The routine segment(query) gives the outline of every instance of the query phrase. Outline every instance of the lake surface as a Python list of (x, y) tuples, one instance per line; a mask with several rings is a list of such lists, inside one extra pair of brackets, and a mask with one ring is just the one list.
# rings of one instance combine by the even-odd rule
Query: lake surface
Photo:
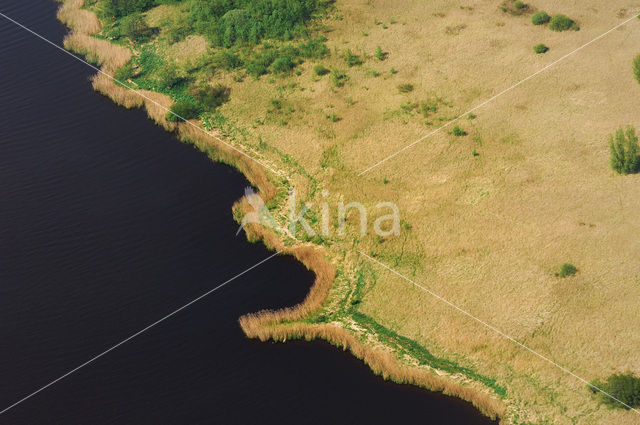
[[(92, 70), (0, 17), (0, 324), (0, 410), (13, 403), (271, 254), (263, 246), (248, 244), (232, 219), (231, 204), (242, 195), (247, 181), (231, 168), (210, 162), (204, 155), (181, 143), (147, 119), (144, 112), (123, 110), (90, 89)], [(0, 416), (0, 424), (321, 424), (390, 423), (453, 424), (490, 424), (470, 404), (435, 393), (382, 381), (359, 360), (322, 342), (262, 343), (245, 338), (236, 320), (240, 315), (261, 309), (292, 305), (304, 299), (314, 276), (290, 258), (277, 257)], [(0, 11), (60, 45), (66, 29), (55, 20), (56, 3), (52, 0), (1, 0)]]

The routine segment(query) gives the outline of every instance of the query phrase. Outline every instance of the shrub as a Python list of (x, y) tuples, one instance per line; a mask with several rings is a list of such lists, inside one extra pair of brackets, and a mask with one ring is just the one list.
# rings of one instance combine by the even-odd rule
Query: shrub
[(519, 0), (515, 0), (513, 4), (513, 7), (517, 10), (521, 10), (526, 8), (527, 7), (525, 3), (523, 1)]
[(192, 87), (190, 91), (193, 96), (205, 107), (211, 109), (215, 109), (228, 101), (230, 96), (230, 89), (220, 84), (213, 86), (206, 84)]
[(560, 267), (560, 271), (555, 275), (558, 277), (563, 278), (574, 275), (577, 273), (578, 269), (573, 265), (569, 263), (565, 263)]
[(325, 57), (329, 54), (329, 50), (324, 43), (327, 39), (323, 36), (316, 38), (300, 44), (299, 46), (300, 56), (307, 58), (313, 58), (320, 59)]
[(174, 86), (183, 79), (179, 72), (177, 65), (173, 62), (168, 62), (159, 69), (156, 74), (160, 87), (164, 89), (169, 89)]
[(132, 61), (128, 61), (126, 64), (116, 70), (113, 76), (116, 82), (120, 82), (124, 83), (128, 80), (133, 77), (134, 73), (134, 69)]
[(545, 53), (550, 49), (544, 44), (541, 43), (534, 46), (534, 52), (537, 54), (541, 54)]
[(379, 60), (382, 61), (386, 59), (387, 54), (384, 52), (380, 46), (377, 46), (375, 53), (375, 57)]
[(459, 137), (464, 136), (468, 135), (466, 134), (468, 133), (458, 126), (455, 126), (452, 132), (454, 136), (458, 136)]
[(426, 117), (432, 113), (438, 112), (437, 111), (437, 104), (434, 102), (422, 102), (420, 105), (420, 110), (423, 116)]
[(561, 14), (556, 14), (551, 17), (549, 23), (549, 28), (554, 31), (565, 31), (571, 29), (575, 30), (579, 30), (579, 26), (571, 19), (565, 15)]
[(414, 90), (414, 86), (412, 84), (408, 83), (406, 83), (398, 85), (398, 89), (400, 93), (408, 93)]
[(332, 72), (332, 82), (334, 86), (339, 87), (343, 87), (348, 79), (348, 76), (343, 72), (335, 68)]
[(193, 32), (186, 15), (181, 13), (177, 13), (174, 15), (169, 15), (161, 21), (161, 26), (163, 29), (163, 34), (170, 43), (175, 43), (184, 39)]
[(314, 73), (318, 76), (323, 76), (329, 73), (330, 71), (329, 69), (324, 66), (320, 64), (316, 65), (315, 65), (313, 69)]
[(271, 69), (276, 73), (285, 74), (290, 72), (295, 66), (295, 64), (291, 58), (286, 56), (282, 56), (284, 57), (279, 57), (275, 59), (271, 65)]
[(640, 55), (639, 55), (635, 57), (633, 61), (633, 70), (634, 76), (639, 83), (640, 83)]
[(327, 114), (326, 117), (328, 119), (332, 122), (337, 122), (341, 120), (341, 117), (339, 116), (334, 112), (330, 113), (332, 114)]
[(239, 56), (233, 52), (229, 50), (220, 50), (214, 54), (212, 60), (215, 65), (220, 68), (224, 70), (230, 70), (238, 68), (243, 64)]
[(347, 49), (346, 53), (345, 54), (345, 61), (348, 66), (351, 67), (355, 66), (360, 65), (363, 63), (362, 59), (357, 55), (353, 54), (350, 49)]
[[(602, 402), (613, 407), (622, 408), (626, 409), (640, 407), (640, 378), (630, 373), (626, 374), (613, 374), (604, 382), (597, 380), (592, 381), (592, 385), (613, 396), (617, 401), (592, 387), (589, 387), (594, 394), (598, 394), (601, 401)], [(621, 401), (624, 405), (618, 402), (617, 400)]]
[(268, 68), (264, 65), (257, 61), (249, 61), (245, 66), (245, 68), (248, 74), (252, 75), (256, 79), (262, 75), (267, 74), (268, 72)]
[(200, 110), (197, 105), (191, 102), (185, 101), (178, 101), (171, 106), (169, 111), (166, 116), (166, 119), (171, 122), (178, 122), (182, 119), (187, 120), (195, 118), (200, 114)]
[(640, 172), (640, 162), (638, 140), (634, 127), (629, 126), (625, 131), (620, 127), (615, 134), (609, 136), (610, 152), (610, 164), (613, 169), (620, 174), (631, 174)]
[(532, 16), (532, 21), (533, 25), (542, 25), (547, 24), (550, 20), (551, 19), (549, 15), (545, 11), (541, 11), (536, 13)]
[(367, 75), (372, 77), (375, 78), (380, 76), (380, 74), (379, 72), (375, 70), (370, 68), (371, 69), (367, 69), (366, 72)]

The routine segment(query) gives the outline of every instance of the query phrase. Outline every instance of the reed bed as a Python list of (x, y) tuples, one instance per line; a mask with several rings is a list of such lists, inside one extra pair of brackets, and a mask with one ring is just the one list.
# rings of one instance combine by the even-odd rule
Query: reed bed
[(345, 350), (349, 350), (353, 355), (362, 360), (370, 367), (373, 372), (395, 382), (413, 385), (440, 392), (447, 395), (455, 396), (470, 402), (484, 414), (493, 419), (504, 416), (506, 407), (503, 402), (476, 388), (456, 383), (446, 376), (440, 376), (429, 370), (406, 366), (389, 352), (383, 349), (371, 347), (363, 344), (350, 332), (336, 325), (315, 325), (298, 323), (294, 324), (275, 326), (265, 326), (265, 316), (261, 317), (261, 313), (244, 316), (239, 320), (244, 332), (249, 336), (264, 341), (271, 340), (284, 342), (288, 339), (325, 340)]
[[(250, 240), (260, 240), (269, 248), (293, 256), (314, 273), (316, 278), (312, 287), (303, 302), (295, 306), (277, 310), (265, 310), (243, 316), (238, 320), (247, 337), (284, 342), (287, 338), (322, 339), (351, 352), (366, 363), (377, 374), (397, 382), (411, 384), (459, 397), (471, 402), (486, 415), (493, 418), (502, 416), (505, 410), (503, 403), (478, 389), (461, 385), (427, 370), (405, 366), (389, 352), (383, 349), (366, 346), (347, 330), (331, 324), (315, 325), (301, 323), (289, 324), (285, 323), (299, 320), (321, 307), (335, 278), (336, 272), (324, 249), (303, 245), (287, 247), (277, 234), (261, 226), (249, 224), (245, 229)], [(150, 118), (165, 129), (175, 132), (181, 140), (190, 142), (214, 159), (234, 166), (239, 169), (258, 190), (265, 201), (274, 197), (278, 189), (271, 181), (262, 166), (188, 123), (171, 123), (166, 120), (166, 110), (171, 104), (171, 99), (159, 93), (144, 91), (137, 93), (119, 85), (106, 75), (100, 73), (93, 77), (93, 88), (118, 104), (128, 108), (145, 107)], [(100, 65), (105, 73), (111, 75), (132, 57), (128, 49), (91, 37), (100, 30), (100, 23), (95, 14), (82, 8), (85, 0), (64, 0), (59, 10), (58, 18), (73, 30), (65, 39), (65, 47), (86, 56), (90, 60)], [(233, 207), (245, 211), (249, 206), (245, 198), (241, 198)]]

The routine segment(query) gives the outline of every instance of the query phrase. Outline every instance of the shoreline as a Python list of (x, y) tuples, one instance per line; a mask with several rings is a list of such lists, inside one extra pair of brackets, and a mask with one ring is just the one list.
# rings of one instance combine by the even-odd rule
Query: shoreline
[[(335, 280), (336, 270), (330, 259), (330, 254), (325, 248), (299, 243), (288, 248), (276, 233), (256, 224), (245, 226), (247, 238), (252, 242), (261, 241), (267, 248), (293, 257), (314, 273), (315, 279), (305, 299), (297, 305), (277, 310), (264, 310), (242, 316), (238, 320), (243, 331), (247, 337), (267, 341), (284, 342), (288, 339), (322, 339), (344, 350), (349, 350), (355, 357), (365, 362), (374, 373), (394, 382), (413, 385), (459, 398), (471, 403), (485, 416), (504, 422), (506, 409), (504, 401), (475, 386), (462, 385), (446, 374), (440, 375), (429, 369), (409, 366), (400, 361), (390, 350), (362, 343), (353, 332), (333, 323), (317, 324), (296, 322), (322, 306)], [(266, 203), (277, 194), (279, 187), (267, 175), (264, 168), (185, 122), (173, 123), (167, 121), (164, 116), (172, 101), (167, 95), (139, 89), (137, 93), (118, 85), (104, 74), (98, 73), (92, 79), (93, 89), (128, 109), (144, 107), (149, 117), (158, 125), (177, 136), (180, 141), (192, 144), (214, 161), (228, 164), (239, 170), (258, 191)], [(64, 40), (65, 48), (85, 56), (91, 62), (95, 63), (107, 74), (111, 75), (131, 58), (131, 52), (124, 47), (92, 37), (102, 29), (99, 19), (93, 12), (83, 9), (84, 0), (63, 0), (57, 14), (58, 19), (71, 30)], [(245, 212), (249, 206), (244, 195), (232, 207), (234, 211)]]

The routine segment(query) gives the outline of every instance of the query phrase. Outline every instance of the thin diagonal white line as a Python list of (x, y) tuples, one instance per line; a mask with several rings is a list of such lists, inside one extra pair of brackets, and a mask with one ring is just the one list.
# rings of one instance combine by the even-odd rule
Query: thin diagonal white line
[(191, 126), (197, 129), (203, 133), (213, 138), (265, 168), (277, 175), (281, 176), (282, 174), (243, 151), (237, 148), (199, 126), (177, 114), (159, 103), (128, 85), (105, 72), (101, 69), (91, 64), (37, 33), (29, 28), (0, 12), (0, 16), (4, 17), (4, 18), (37, 37), (59, 50), (90, 67), (105, 76), (116, 82), (169, 113), (182, 120)]
[(405, 151), (409, 149), (415, 145), (436, 134), (462, 118), (479, 109), (491, 102), (516, 88), (564, 60), (599, 40), (612, 32), (637, 18), (635, 14), (632, 18), (628, 19), (609, 30), (585, 44), (565, 55), (553, 62), (527, 77), (464, 113), (451, 120), (440, 127), (436, 129), (378, 162), (358, 174), (358, 176), (361, 176)]
[(141, 330), (123, 340), (116, 344), (82, 364), (47, 384), (23, 398), (0, 411), (0, 415), (29, 399), (42, 391), (53, 385), (105, 355), (150, 329), (183, 310), (226, 285), (241, 276), (245, 274), (281, 253), (276, 252), (240, 273), (236, 275), (219, 285), (203, 294)]
[(565, 367), (562, 366), (545, 356), (532, 349), (504, 332), (482, 320), (441, 296), (405, 276), (383, 263), (373, 258), (362, 251), (358, 250), (360, 254), (369, 260), (383, 267), (389, 271), (429, 294), (477, 322), (535, 355), (589, 386), (614, 400), (622, 405), (640, 415), (640, 410), (634, 408), (623, 402), (614, 396), (603, 390), (577, 375)]

